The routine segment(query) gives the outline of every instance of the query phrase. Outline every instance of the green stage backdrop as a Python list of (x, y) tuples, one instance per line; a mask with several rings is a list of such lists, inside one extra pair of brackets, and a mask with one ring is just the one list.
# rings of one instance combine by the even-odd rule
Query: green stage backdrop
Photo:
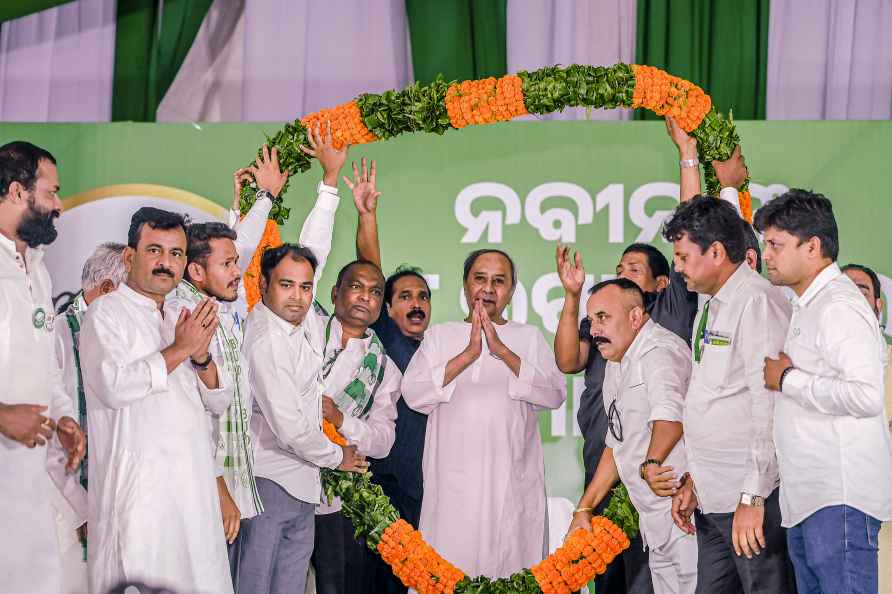
[[(468, 251), (489, 245), (506, 249), (518, 262), (520, 283), (510, 317), (539, 325), (551, 342), (563, 296), (554, 269), (553, 253), (556, 241), (573, 242), (583, 253), (591, 283), (612, 272), (624, 246), (634, 241), (653, 241), (669, 255), (669, 246), (659, 238), (659, 223), (677, 201), (677, 155), (661, 123), (517, 122), (450, 132), (444, 136), (412, 135), (352, 149), (351, 156), (376, 158), (381, 199), (379, 217), (385, 273), (404, 262), (420, 266), (433, 279), (433, 322), (461, 318), (461, 264)], [(250, 161), (266, 133), (277, 131), (279, 124), (3, 124), (0, 143), (23, 138), (50, 149), (59, 161), (63, 197), (70, 197), (59, 240), (49, 249), (57, 292), (76, 289), (83, 257), (100, 241), (126, 238), (126, 221), (138, 201), (159, 196), (176, 201), (200, 217), (222, 214), (188, 192), (227, 207), (232, 199), (232, 171)], [(834, 200), (841, 236), (841, 262), (858, 261), (892, 274), (888, 256), (892, 243), (885, 222), (892, 214), (885, 177), (892, 148), (892, 122), (742, 122), (738, 124), (753, 182), (753, 197), (765, 200), (791, 186), (820, 190)], [(576, 499), (582, 487), (581, 442), (575, 422), (575, 404), (582, 387), (582, 378), (568, 378), (568, 400), (565, 408), (540, 416), (549, 493)], [(324, 304), (337, 269), (353, 257), (356, 216), (348, 190), (342, 185), (333, 252), (318, 294)], [(286, 200), (293, 212), (282, 237), (295, 241), (303, 219), (314, 201), (319, 168), (295, 178)], [(168, 187), (163, 191), (142, 186), (107, 189), (116, 184), (155, 184)]]

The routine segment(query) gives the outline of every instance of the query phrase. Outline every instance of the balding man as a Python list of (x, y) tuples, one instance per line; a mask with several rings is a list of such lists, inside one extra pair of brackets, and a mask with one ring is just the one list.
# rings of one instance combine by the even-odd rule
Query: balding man
[(640, 516), (640, 526), (645, 544), (649, 547), (649, 564), (655, 594), (693, 593), (696, 587), (697, 567), (697, 536), (687, 534), (674, 524), (671, 515), (671, 497), (686, 466), (684, 450), (681, 445), (683, 404), (691, 372), (691, 351), (683, 340), (651, 319), (646, 311), (644, 294), (637, 284), (628, 279), (617, 278), (594, 285), (588, 300), (587, 311), (591, 326), (592, 343), (607, 361), (603, 387), (604, 405), (608, 415), (608, 431), (605, 448), (594, 476), (580, 502), (569, 529), (591, 529), (592, 511), (608, 493), (617, 480), (622, 480)]

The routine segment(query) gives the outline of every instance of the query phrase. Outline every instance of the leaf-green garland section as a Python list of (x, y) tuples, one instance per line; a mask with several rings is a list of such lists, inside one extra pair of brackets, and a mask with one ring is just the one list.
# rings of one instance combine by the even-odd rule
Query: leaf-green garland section
[[(576, 106), (602, 108), (631, 107), (636, 79), (630, 65), (620, 63), (610, 67), (579, 65), (545, 67), (531, 72), (522, 71), (517, 74), (522, 79), (525, 106), (529, 113), (543, 115)], [(416, 83), (400, 91), (387, 91), (381, 94), (364, 94), (356, 99), (366, 127), (383, 141), (408, 132), (428, 132), (440, 134), (452, 129), (446, 109), (445, 100), (447, 90), (453, 82), (439, 77), (428, 86)], [(723, 161), (730, 157), (739, 140), (731, 115), (727, 119), (713, 107), (692, 135), (698, 142), (699, 159), (705, 166), (706, 192), (716, 196), (721, 188), (711, 164), (713, 160)], [(301, 144), (307, 145), (307, 131), (298, 119), (267, 138), (267, 144), (278, 148), (281, 167), (293, 173), (304, 173), (311, 168), (311, 158), (298, 149)], [(283, 206), (282, 198), (288, 187), (288, 183), (275, 201), (269, 217), (282, 225), (289, 216), (289, 210)], [(241, 212), (246, 214), (254, 202), (255, 188), (246, 184), (241, 191)]]
[[(340, 498), (342, 513), (353, 523), (355, 539), (364, 538), (367, 546), (377, 554), (377, 546), (386, 528), (401, 517), (379, 485), (371, 482), (371, 473), (358, 474), (335, 470), (323, 469), (322, 474), (322, 485), (325, 496), (329, 501), (336, 497)], [(535, 578), (528, 568), (507, 577), (493, 580), (483, 575), (473, 578), (466, 577), (456, 585), (454, 592), (458, 594), (536, 594), (541, 592)], [(631, 502), (625, 487), (620, 484), (613, 489), (611, 501), (603, 514), (623, 530), (631, 540), (638, 532), (638, 514)]]

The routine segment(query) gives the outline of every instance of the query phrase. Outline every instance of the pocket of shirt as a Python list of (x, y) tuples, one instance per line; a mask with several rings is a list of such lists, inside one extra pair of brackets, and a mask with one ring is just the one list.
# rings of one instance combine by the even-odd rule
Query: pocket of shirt
[(725, 386), (731, 362), (731, 345), (724, 346), (707, 344), (699, 365), (701, 366), (700, 372), (703, 376), (704, 384), (715, 391), (721, 391)]

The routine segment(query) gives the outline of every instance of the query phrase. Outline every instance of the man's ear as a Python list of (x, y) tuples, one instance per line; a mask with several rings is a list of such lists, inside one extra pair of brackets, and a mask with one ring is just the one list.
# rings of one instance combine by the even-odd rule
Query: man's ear
[(629, 314), (630, 322), (633, 328), (637, 331), (643, 326), (644, 322), (644, 318), (645, 310), (641, 307), (637, 305), (631, 309)]
[(122, 256), (122, 260), (126, 269), (128, 273), (132, 271), (133, 259), (136, 253), (134, 249), (129, 246), (126, 246), (123, 252)]
[(337, 285), (336, 285), (332, 287), (331, 291), (331, 295), (330, 297), (333, 304), (336, 302), (337, 296), (337, 289), (338, 289)]
[(105, 295), (110, 293), (117, 288), (116, 284), (110, 279), (105, 279), (100, 283), (99, 288), (99, 295)]
[(268, 283), (265, 276), (261, 275), (260, 277), (259, 286), (261, 294), (265, 294), (267, 292), (268, 288)]
[(187, 264), (186, 271), (188, 276), (191, 280), (200, 282), (204, 282), (205, 271), (203, 267), (199, 264), (195, 262), (190, 262), (192, 263)]

